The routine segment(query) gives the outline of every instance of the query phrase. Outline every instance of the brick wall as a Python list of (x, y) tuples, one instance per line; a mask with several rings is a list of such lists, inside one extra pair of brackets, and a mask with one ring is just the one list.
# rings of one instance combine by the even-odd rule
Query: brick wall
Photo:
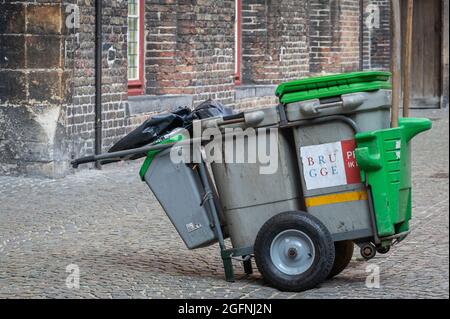
[[(95, 115), (94, 111), (95, 99), (95, 14), (94, 1), (84, 0), (79, 0), (78, 4), (80, 11), (80, 28), (72, 31), (69, 53), (73, 56), (73, 64), (68, 66), (71, 70), (73, 99), (67, 110), (66, 122), (72, 156), (81, 156), (93, 153), (94, 145), (94, 127)], [(125, 114), (126, 104), (128, 99), (127, 92), (127, 47), (126, 43), (127, 1), (103, 1), (103, 30), (102, 103), (102, 126), (103, 149), (107, 150), (118, 138), (126, 133), (128, 124)]]
[[(383, 70), (389, 70), (390, 52), (390, 0), (385, 0), (314, 0), (310, 1), (309, 20), (310, 70), (311, 74), (318, 73), (333, 73), (372, 69)], [(363, 42), (360, 43), (361, 29)], [(361, 11), (364, 13), (361, 22)]]
[(360, 1), (354, 0), (331, 0), (327, 1), (319, 0), (310, 0), (309, 25), (310, 62), (309, 64), (311, 73), (331, 73), (357, 71), (360, 67), (360, 45), (359, 41), (360, 29)]
[(340, 0), (341, 9), (339, 19), (340, 29), (339, 31), (340, 35), (339, 39), (340, 51), (340, 58), (335, 62), (341, 66), (337, 68), (338, 72), (345, 72), (358, 71), (360, 68), (360, 33), (361, 29), (360, 18), (360, 1), (356, 0)]
[(308, 53), (308, 35), (307, 31), (308, 25), (308, 2), (304, 2), (300, 6), (298, 1), (292, 0), (275, 1), (255, 0), (243, 1), (242, 8), (242, 61), (243, 65), (242, 76), (244, 84), (275, 84), (307, 75), (309, 62)]
[(160, 1), (152, 0), (146, 0), (146, 72), (147, 94), (194, 94), (194, 104), (210, 98), (218, 100), (227, 105), (233, 105), (234, 73), (234, 1), (230, 0), (178, 1), (164, 0)]
[(274, 95), (272, 96), (256, 97), (248, 98), (237, 100), (236, 101), (235, 109), (238, 111), (242, 111), (246, 110), (253, 109), (268, 107), (279, 104), (278, 103), (278, 98)]
[(390, 0), (364, 0), (364, 10), (363, 39), (364, 43), (363, 48), (363, 65), (364, 69), (390, 70)]
[[(277, 103), (273, 93), (276, 84), (312, 74), (358, 70), (360, 66), (360, 0), (312, 0), (308, 1), (288, 0), (242, 0), (242, 70), (243, 86), (238, 88), (234, 86), (235, 0), (145, 0), (145, 93), (152, 97), (182, 95), (181, 101), (188, 94), (193, 105), (210, 98), (239, 109), (244, 109), (267, 106)], [(46, 1), (42, 0), (0, 3), (0, 174), (27, 174), (34, 173), (47, 176), (56, 176), (68, 173), (70, 158), (91, 154), (94, 150), (94, 131), (95, 73), (94, 69), (95, 1), (89, 0)], [(135, 113), (131, 113), (133, 100), (127, 95), (127, 0), (104, 1), (103, 22), (103, 76), (102, 89), (103, 151), (107, 150), (116, 141), (154, 113), (180, 105), (167, 104)], [(364, 68), (387, 68), (389, 64), (389, 0), (363, 0), (364, 10), (373, 3), (380, 7), (380, 26), (374, 29), (364, 28), (363, 55)], [(66, 28), (67, 13), (66, 8), (73, 3), (77, 3), (80, 14), (79, 26)], [(364, 18), (369, 17), (370, 12), (366, 12)]]

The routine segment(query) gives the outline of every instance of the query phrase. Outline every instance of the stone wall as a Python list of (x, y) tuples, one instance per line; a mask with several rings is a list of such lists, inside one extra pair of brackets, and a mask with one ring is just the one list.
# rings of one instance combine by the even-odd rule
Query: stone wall
[(71, 97), (67, 87), (68, 73), (65, 67), (64, 44), (67, 32), (63, 23), (65, 3), (54, 3), (54, 1), (34, 3), (17, 1), (13, 3), (0, 3), (0, 164), (0, 174), (19, 173), (24, 174), (33, 173), (49, 176), (61, 175), (67, 168), (67, 159), (63, 149), (65, 148), (64, 109)]

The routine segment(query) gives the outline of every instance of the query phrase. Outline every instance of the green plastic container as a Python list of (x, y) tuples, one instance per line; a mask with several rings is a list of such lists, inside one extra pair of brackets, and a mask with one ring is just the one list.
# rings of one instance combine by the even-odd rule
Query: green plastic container
[(368, 91), (373, 91), (381, 89), (391, 89), (391, 85), (389, 81), (391, 73), (387, 72), (372, 71), (366, 72), (357, 72), (324, 76), (314, 77), (288, 82), (280, 84), (276, 90), (276, 94), (279, 98), (282, 104), (286, 104), (315, 99), (319, 99), (337, 96), (345, 94)]
[(414, 118), (402, 118), (398, 121), (400, 127), (360, 133), (355, 136), (357, 144), (355, 151), (356, 159), (361, 172), (362, 182), (367, 182), (371, 189), (378, 235), (381, 238), (403, 233), (409, 231), (409, 221), (411, 217), (411, 151), (410, 142), (413, 137), (419, 133), (430, 129), (432, 125), (430, 119)]

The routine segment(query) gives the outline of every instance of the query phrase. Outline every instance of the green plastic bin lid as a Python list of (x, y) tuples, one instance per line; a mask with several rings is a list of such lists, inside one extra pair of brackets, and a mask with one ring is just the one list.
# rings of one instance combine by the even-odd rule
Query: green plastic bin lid
[(382, 89), (391, 89), (390, 76), (391, 72), (373, 71), (357, 72), (314, 77), (283, 83), (277, 87), (276, 94), (279, 98), (281, 103), (285, 104), (298, 102), (313, 99), (318, 99), (325, 98), (358, 92), (371, 91)]

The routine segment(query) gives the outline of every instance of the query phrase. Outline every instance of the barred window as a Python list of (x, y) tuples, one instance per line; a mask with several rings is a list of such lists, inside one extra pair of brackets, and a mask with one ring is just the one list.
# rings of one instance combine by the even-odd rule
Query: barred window
[(143, 42), (143, 0), (128, 0), (128, 30), (127, 39), (128, 49), (127, 53), (128, 63), (128, 71), (129, 93), (134, 94), (143, 94), (143, 60), (142, 56)]

